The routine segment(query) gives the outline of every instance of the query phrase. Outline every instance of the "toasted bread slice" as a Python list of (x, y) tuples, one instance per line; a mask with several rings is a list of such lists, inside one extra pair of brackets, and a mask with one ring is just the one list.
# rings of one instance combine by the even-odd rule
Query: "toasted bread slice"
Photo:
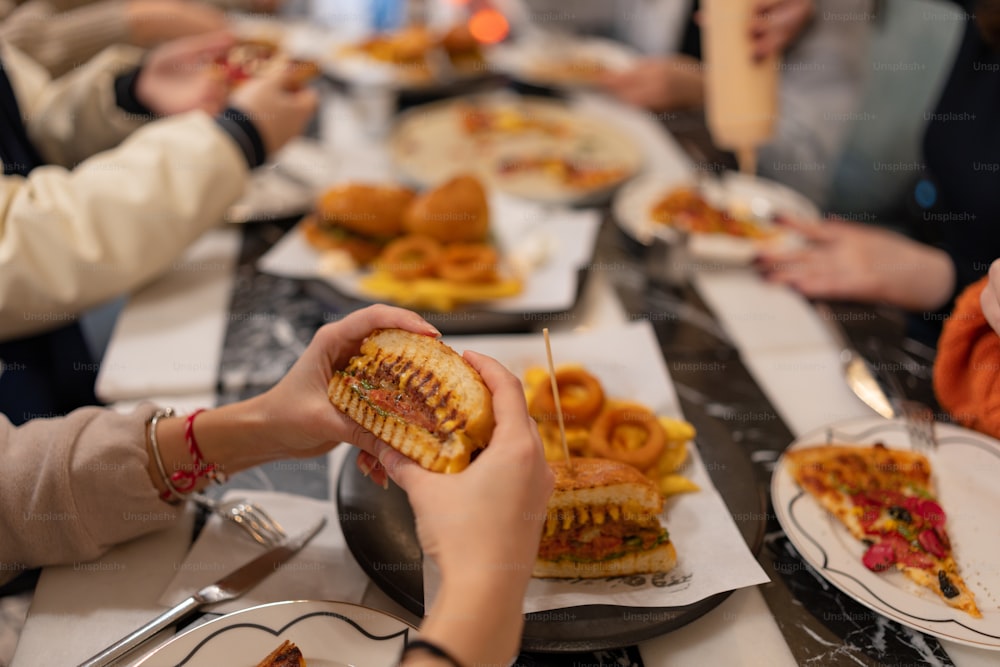
[(555, 488), (547, 506), (550, 512), (572, 507), (589, 506), (629, 506), (637, 513), (658, 514), (662, 511), (664, 501), (655, 484), (637, 469), (625, 463), (592, 457), (572, 458), (572, 473), (565, 461), (554, 461), (549, 464), (555, 476)]
[(573, 458), (571, 467), (564, 461), (550, 462), (555, 478), (555, 489), (547, 505), (547, 514), (538, 556), (533, 571), (534, 577), (575, 578), (594, 578), (668, 571), (677, 563), (676, 551), (657, 515), (662, 511), (663, 499), (653, 482), (635, 468), (624, 463), (596, 458)]
[(488, 445), (494, 426), (492, 396), (479, 374), (452, 349), (434, 338), (397, 329), (374, 331), (362, 345), (360, 354), (352, 358), (347, 367), (331, 380), (328, 393), (331, 403), (380, 439), (429, 470), (440, 472), (459, 472), (467, 466), (473, 452)]

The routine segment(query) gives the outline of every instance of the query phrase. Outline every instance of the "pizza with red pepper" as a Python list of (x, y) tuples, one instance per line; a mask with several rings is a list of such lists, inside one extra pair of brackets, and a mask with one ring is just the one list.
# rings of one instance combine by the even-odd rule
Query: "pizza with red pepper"
[(868, 568), (878, 573), (895, 567), (916, 583), (935, 592), (950, 606), (964, 611), (977, 618), (981, 617), (973, 596), (960, 575), (945, 527), (946, 514), (933, 494), (930, 463), (924, 455), (912, 451), (888, 448), (880, 443), (871, 446), (831, 445), (795, 449), (784, 454), (789, 471), (798, 484), (841, 521), (852, 534), (868, 546), (861, 561)]

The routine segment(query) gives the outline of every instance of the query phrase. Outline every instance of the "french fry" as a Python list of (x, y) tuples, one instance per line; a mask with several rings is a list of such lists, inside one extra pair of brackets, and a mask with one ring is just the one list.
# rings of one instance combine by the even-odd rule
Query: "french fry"
[(666, 497), (682, 493), (695, 492), (701, 490), (694, 482), (680, 475), (670, 474), (659, 479), (659, 488), (661, 493)]
[(376, 271), (361, 280), (358, 286), (365, 292), (373, 297), (411, 308), (443, 312), (453, 310), (461, 304), (509, 297), (519, 294), (523, 287), (522, 283), (515, 279), (505, 279), (492, 283), (458, 283), (435, 278), (424, 278), (407, 281), (402, 281), (383, 271)]
[(696, 436), (696, 432), (693, 426), (689, 422), (668, 417), (660, 416), (659, 421), (665, 432), (666, 438), (668, 441), (684, 443), (691, 440)]

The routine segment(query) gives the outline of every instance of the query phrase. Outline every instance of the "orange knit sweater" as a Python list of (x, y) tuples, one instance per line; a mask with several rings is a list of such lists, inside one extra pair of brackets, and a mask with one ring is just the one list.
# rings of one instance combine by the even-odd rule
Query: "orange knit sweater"
[(1000, 336), (990, 326), (984, 317), (980, 303), (980, 295), (986, 286), (988, 278), (984, 278), (969, 286), (958, 298), (953, 313), (946, 321), (938, 343), (938, 349), (934, 372), (934, 387), (939, 403), (961, 424), (996, 437), (1000, 437)]

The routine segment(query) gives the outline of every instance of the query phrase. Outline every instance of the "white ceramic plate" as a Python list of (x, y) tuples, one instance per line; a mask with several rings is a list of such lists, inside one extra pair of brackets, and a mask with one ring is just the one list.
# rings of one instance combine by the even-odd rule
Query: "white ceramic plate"
[(328, 40), (326, 48), (319, 56), (320, 69), (333, 79), (355, 86), (381, 86), (394, 92), (433, 92), (449, 90), (487, 77), (491, 74), (486, 61), (466, 63), (456, 66), (442, 62), (447, 78), (438, 77), (431, 68), (423, 65), (414, 66), (381, 61), (355, 49), (364, 39), (334, 39)]
[(232, 613), (177, 635), (138, 663), (137, 667), (217, 667), (221, 665), (257, 665), (286, 639), (298, 645), (309, 667), (390, 667), (396, 664), (409, 635), (418, 630), (401, 620), (380, 611), (348, 603), (324, 601), (289, 601), (263, 605)]
[[(642, 163), (642, 153), (631, 137), (602, 119), (578, 112), (564, 104), (547, 99), (506, 95), (487, 95), (430, 104), (408, 110), (401, 116), (390, 137), (390, 149), (394, 166), (405, 181), (420, 187), (432, 187), (460, 173), (472, 172), (496, 188), (522, 198), (552, 204), (570, 204), (591, 203), (607, 198), (613, 190), (637, 172)], [(623, 170), (621, 177), (600, 187), (589, 189), (573, 188), (541, 171), (534, 170), (513, 175), (500, 174), (497, 168), (500, 161), (537, 158), (560, 157)], [(532, 121), (540, 121), (547, 129), (530, 128), (520, 131), (490, 132), (471, 137), (463, 128), (462, 112), (470, 105), (492, 110), (503, 109)]]
[(598, 38), (579, 39), (564, 35), (555, 36), (546, 34), (508, 44), (499, 45), (488, 51), (487, 58), (491, 66), (515, 79), (529, 84), (553, 88), (566, 89), (590, 87), (603, 72), (620, 72), (628, 69), (638, 61), (638, 52), (616, 41)]
[[(947, 517), (946, 526), (961, 573), (984, 617), (980, 620), (946, 605), (937, 595), (912, 583), (899, 572), (874, 573), (860, 562), (865, 546), (796, 484), (781, 458), (773, 474), (771, 488), (773, 504), (779, 522), (802, 557), (833, 585), (865, 606), (900, 623), (931, 635), (980, 648), (1000, 650), (1000, 570), (997, 566), (997, 554), (1000, 549), (1000, 532), (995, 528), (996, 508), (1000, 506), (1000, 442), (984, 435), (952, 425), (938, 424), (939, 449), (930, 456), (936, 493)], [(907, 430), (902, 422), (871, 418), (839, 423), (810, 433), (796, 440), (789, 449), (832, 442), (865, 444), (884, 443), (890, 447), (908, 448)]]
[[(771, 224), (765, 221), (778, 215), (804, 221), (817, 220), (821, 217), (818, 208), (804, 196), (777, 182), (733, 172), (726, 172), (718, 179), (706, 179), (699, 185), (690, 171), (645, 173), (628, 183), (616, 194), (613, 206), (614, 217), (618, 224), (628, 235), (644, 244), (649, 245), (658, 240), (669, 244), (677, 243), (679, 235), (673, 227), (654, 221), (649, 214), (653, 206), (671, 191), (679, 187), (701, 187), (710, 203), (720, 208), (749, 212), (762, 220), (761, 225), (766, 228)], [(692, 234), (690, 238), (690, 250), (692, 258), (731, 264), (745, 264), (751, 261), (763, 244), (786, 244), (799, 242), (798, 236), (781, 232), (765, 240), (748, 239), (724, 234)]]

